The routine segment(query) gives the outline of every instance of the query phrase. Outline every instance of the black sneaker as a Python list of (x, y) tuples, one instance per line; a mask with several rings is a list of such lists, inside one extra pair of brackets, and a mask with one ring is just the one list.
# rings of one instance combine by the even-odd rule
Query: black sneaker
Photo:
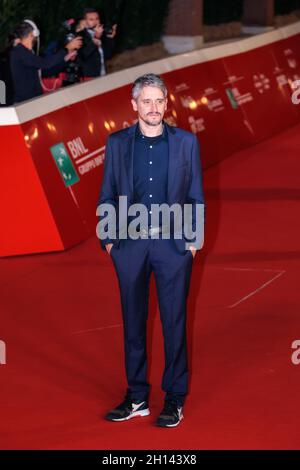
[(115, 408), (108, 412), (105, 418), (110, 421), (123, 421), (128, 420), (134, 417), (143, 416), (149, 416), (150, 412), (147, 401), (135, 400), (126, 395), (124, 401)]
[(156, 423), (158, 426), (165, 427), (174, 427), (178, 425), (183, 418), (183, 407), (178, 405), (175, 401), (165, 401), (165, 403), (163, 409), (157, 419)]

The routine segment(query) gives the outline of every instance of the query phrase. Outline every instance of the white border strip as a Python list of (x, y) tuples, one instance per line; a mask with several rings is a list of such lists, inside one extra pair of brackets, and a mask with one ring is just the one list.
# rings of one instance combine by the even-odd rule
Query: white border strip
[(55, 92), (28, 101), (14, 107), (0, 108), (0, 126), (15, 125), (24, 123), (33, 119), (81, 101), (132, 83), (138, 76), (148, 72), (162, 74), (189, 66), (245, 52), (291, 37), (300, 33), (300, 21), (290, 25), (265, 33), (230, 43), (204, 48), (186, 53), (172, 56), (162, 59), (119, 71), (87, 82), (60, 89)]
[(16, 108), (14, 107), (7, 107), (5, 108), (0, 108), (0, 126), (9, 125), (14, 125), (19, 123), (19, 120)]

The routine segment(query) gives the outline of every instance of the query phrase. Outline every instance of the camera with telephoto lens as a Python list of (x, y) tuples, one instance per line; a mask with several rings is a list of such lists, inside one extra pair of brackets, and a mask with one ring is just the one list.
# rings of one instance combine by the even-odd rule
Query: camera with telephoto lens
[[(81, 74), (81, 70), (80, 66), (78, 62), (78, 56), (74, 60), (70, 60), (66, 63), (65, 70), (66, 74), (66, 78), (63, 82), (63, 86), (68, 86), (80, 82)], [(84, 31), (76, 31), (77, 26), (80, 20), (70, 19), (63, 22), (63, 27), (65, 31), (64, 42), (64, 46), (70, 42), (77, 37), (82, 37), (82, 45), (84, 45), (85, 40), (85, 36)]]
[(104, 33), (109, 35), (112, 34), (113, 28), (112, 29), (112, 24), (107, 24), (109, 25), (104, 26)]

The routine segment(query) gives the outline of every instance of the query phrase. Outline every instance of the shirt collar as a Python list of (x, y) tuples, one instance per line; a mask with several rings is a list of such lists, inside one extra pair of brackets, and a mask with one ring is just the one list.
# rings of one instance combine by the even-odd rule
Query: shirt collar
[[(167, 133), (166, 126), (164, 120), (163, 121), (163, 133), (158, 136), (157, 137), (157, 141), (164, 140), (168, 139), (167, 138)], [(142, 133), (138, 122), (136, 129), (136, 136), (143, 140), (144, 140), (143, 137), (145, 137), (147, 140), (147, 136), (144, 136)]]

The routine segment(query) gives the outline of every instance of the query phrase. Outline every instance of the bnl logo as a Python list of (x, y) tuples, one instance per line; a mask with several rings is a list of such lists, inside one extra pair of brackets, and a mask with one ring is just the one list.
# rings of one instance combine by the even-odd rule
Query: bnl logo
[(4, 341), (0, 340), (0, 365), (2, 365), (6, 364), (6, 345)]
[(0, 104), (5, 105), (6, 103), (6, 85), (4, 81), (0, 80)]

